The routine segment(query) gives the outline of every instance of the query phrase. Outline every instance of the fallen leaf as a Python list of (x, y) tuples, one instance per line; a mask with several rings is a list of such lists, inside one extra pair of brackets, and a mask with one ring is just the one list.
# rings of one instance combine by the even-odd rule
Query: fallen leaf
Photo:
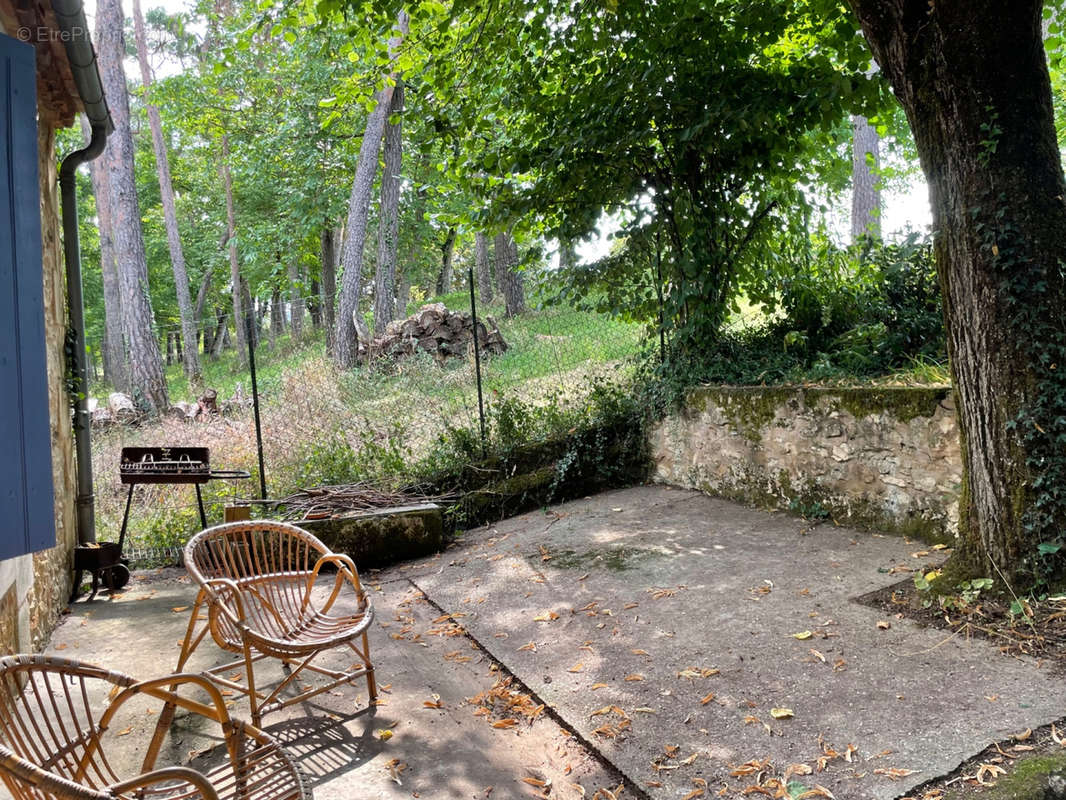
[(899, 768), (877, 768), (873, 770), (874, 774), (882, 775), (894, 780), (898, 780), (904, 777), (917, 773), (918, 770), (905, 769)]
[(550, 622), (559, 619), (559, 614), (550, 610), (542, 613), (533, 618), (534, 621), (543, 622)]
[(780, 707), (772, 708), (770, 712), (771, 716), (775, 719), (791, 719), (794, 715), (792, 709)]
[(503, 729), (511, 728), (517, 725), (517, 720), (513, 718), (505, 718), (492, 723), (492, 728)]
[(171, 611), (177, 613), (185, 611), (190, 607), (188, 606), (177, 606), (171, 608)]
[(122, 736), (129, 735), (132, 731), (134, 727), (130, 726), (122, 730), (117, 733), (116, 736)]
[(393, 737), (393, 731), (389, 729), (385, 729), (376, 731), (376, 734), (381, 741), (387, 741)]
[(589, 688), (594, 691), (600, 689), (609, 687), (607, 683), (595, 683)]
[(891, 628), (891, 622), (880, 620), (876, 623), (876, 627), (880, 630), (887, 630)]
[(1024, 741), (1030, 738), (1032, 734), (1031, 728), (1027, 728), (1026, 730), (1020, 733), (1013, 736), (1014, 741)]
[(571, 673), (579, 673), (583, 671), (584, 667), (583, 662), (579, 662), (566, 670)]
[(715, 693), (711, 692), (713, 693), (709, 693), (702, 698), (701, 697), (700, 704), (705, 705), (712, 701), (715, 697)]
[(987, 763), (981, 763), (975, 776), (979, 784), (986, 786), (991, 786), (995, 784), (995, 779), (1001, 775), (1006, 774), (1006, 770), (998, 765)]
[(809, 639), (813, 636), (812, 632), (808, 630), (804, 630), (804, 631), (792, 634), (792, 637), (798, 640), (805, 640)]
[(633, 673), (635, 674), (630, 674), (625, 677), (623, 681), (631, 682), (642, 681), (644, 680), (644, 676), (638, 673)]
[(826, 657), (819, 651), (813, 648), (809, 649), (809, 653), (823, 663), (826, 663)]
[(635, 655), (646, 656), (650, 656), (650, 653), (642, 649), (631, 649), (631, 653)]
[(517, 647), (517, 651), (527, 651), (536, 652), (537, 648), (535, 642), (531, 641), (526, 644), (518, 648)]

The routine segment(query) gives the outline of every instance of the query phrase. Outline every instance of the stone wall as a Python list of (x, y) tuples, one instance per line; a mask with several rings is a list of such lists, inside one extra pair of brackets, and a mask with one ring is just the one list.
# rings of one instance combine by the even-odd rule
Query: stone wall
[(652, 432), (653, 479), (769, 508), (785, 509), (811, 516), (828, 515), (841, 524), (902, 533), (937, 541), (950, 539), (957, 532), (959, 494), (962, 477), (960, 448), (950, 388), (891, 388), (845, 389), (704, 387), (691, 392), (683, 409), (657, 425)]
[(33, 650), (43, 646), (67, 603), (71, 588), (71, 555), (77, 540), (75, 516), (76, 474), (70, 400), (65, 383), (66, 363), (64, 345), (68, 321), (56, 153), (54, 127), (42, 116), (39, 125), (39, 169), (41, 192), (42, 239), (46, 347), (57, 546), (33, 555), (33, 587), (28, 596), (30, 634)]

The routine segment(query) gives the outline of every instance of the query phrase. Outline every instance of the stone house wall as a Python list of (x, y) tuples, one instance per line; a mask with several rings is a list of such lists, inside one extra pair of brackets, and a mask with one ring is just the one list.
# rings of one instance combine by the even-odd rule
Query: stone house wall
[(828, 515), (841, 524), (902, 533), (938, 541), (953, 538), (958, 527), (958, 500), (962, 478), (960, 445), (951, 390), (947, 388), (894, 388), (846, 389), (705, 387), (692, 391), (683, 408), (657, 425), (651, 434), (654, 479), (765, 507), (785, 509), (811, 516)]

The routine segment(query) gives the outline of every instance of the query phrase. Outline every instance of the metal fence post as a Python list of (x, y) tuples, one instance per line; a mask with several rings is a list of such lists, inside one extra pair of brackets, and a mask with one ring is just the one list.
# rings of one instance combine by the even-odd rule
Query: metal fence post
[(259, 470), (259, 476), (261, 499), (265, 500), (267, 496), (263, 446), (257, 378), (254, 353), (255, 349), (255, 340), (252, 320), (254, 312), (250, 312), (245, 317), (251, 385)]
[(473, 271), (472, 264), (468, 269), (468, 279), (472, 320), (477, 391), (482, 454), (483, 459), (487, 456), (486, 427), (483, 400), (482, 380), (480, 360), (480, 351)]

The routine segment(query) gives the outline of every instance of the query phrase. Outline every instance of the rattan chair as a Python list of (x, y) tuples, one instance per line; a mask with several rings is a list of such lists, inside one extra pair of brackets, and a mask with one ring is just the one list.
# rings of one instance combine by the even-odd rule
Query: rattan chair
[[(205, 671), (218, 685), (249, 696), (252, 719), (259, 726), (263, 716), (365, 676), (371, 702), (377, 694), (366, 631), (374, 618), (372, 606), (362, 587), (355, 564), (347, 555), (332, 552), (313, 535), (291, 524), (263, 520), (223, 524), (198, 533), (185, 546), (184, 559), (188, 572), (200, 587), (176, 668), (179, 673), (209, 631), (219, 648), (241, 655), (237, 660)], [(282, 662), (284, 675), (268, 693), (257, 689), (253, 665), (264, 658)], [(314, 662), (320, 655), (339, 647), (355, 659), (346, 669), (333, 669)], [(298, 683), (305, 672), (317, 673), (316, 683)], [(243, 683), (229, 675), (236, 667), (244, 673)]]
[[(140, 682), (127, 675), (65, 658), (19, 655), (0, 658), (0, 778), (16, 800), (114, 800), (119, 797), (129, 800), (310, 800), (294, 762), (271, 737), (244, 722), (230, 719), (221, 692), (209, 681), (196, 675), (176, 675)], [(201, 771), (186, 765), (155, 767), (166, 730), (160, 727), (145, 749), (139, 773), (127, 774), (115, 752), (117, 732), (107, 733), (121, 707), (139, 695), (147, 695), (219, 723), (225, 747), (221, 763)], [(198, 686), (208, 694), (206, 704), (182, 695), (177, 691), (187, 685)]]

